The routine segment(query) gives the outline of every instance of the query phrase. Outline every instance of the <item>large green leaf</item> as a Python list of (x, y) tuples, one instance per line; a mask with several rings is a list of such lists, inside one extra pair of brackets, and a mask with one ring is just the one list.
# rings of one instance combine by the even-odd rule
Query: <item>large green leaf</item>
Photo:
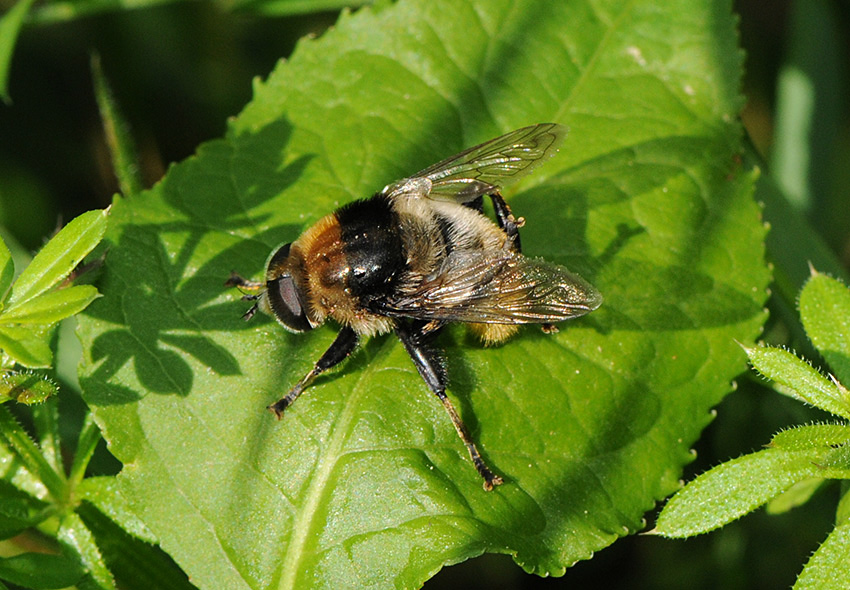
[[(738, 163), (741, 54), (729, 2), (578, 1), (557, 3), (421, 0), (348, 14), (320, 39), (306, 41), (263, 82), (224, 140), (208, 143), (148, 193), (114, 203), (101, 298), (88, 307), (80, 328), (86, 349), (81, 383), (112, 451), (126, 465), (118, 480), (134, 510), (200, 588), (418, 587), (439, 568), (487, 551), (509, 553), (528, 571), (553, 575), (641, 526), (643, 513), (676, 488), (691, 445), (746, 360), (736, 340), (750, 344), (761, 329), (768, 272), (762, 260), (764, 231), (752, 193), (755, 174)], [(239, 319), (249, 305), (221, 285), (232, 270), (259, 278), (269, 251), (338, 206), (482, 140), (539, 121), (558, 121), (572, 129), (560, 153), (523, 184), (506, 191), (514, 211), (528, 220), (522, 234), (524, 251), (566, 265), (598, 286), (606, 299), (601, 309), (549, 336), (530, 328), (502, 347), (486, 350), (458, 327), (440, 337), (449, 357), (450, 393), (491, 465), (507, 483), (486, 494), (440, 404), (427, 390), (401, 346), (391, 335), (372, 339), (336, 373), (319, 379), (278, 422), (263, 409), (304, 374), (335, 337), (333, 326), (296, 337), (265, 318)]]

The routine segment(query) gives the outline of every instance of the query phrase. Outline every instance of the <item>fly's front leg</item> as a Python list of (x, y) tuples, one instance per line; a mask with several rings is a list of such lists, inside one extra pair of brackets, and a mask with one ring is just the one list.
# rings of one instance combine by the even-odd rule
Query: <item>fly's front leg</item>
[[(226, 287), (236, 287), (243, 291), (242, 301), (255, 301), (259, 298), (259, 294), (266, 286), (264, 282), (250, 280), (243, 277), (232, 270), (231, 275), (225, 283)], [(255, 303), (243, 316), (244, 320), (249, 320), (255, 315), (258, 310), (258, 305)], [(245, 293), (246, 290), (250, 293)]]
[(474, 466), (484, 480), (483, 488), (490, 492), (495, 486), (503, 483), (503, 479), (491, 471), (482, 458), (465, 425), (445, 392), (447, 380), (447, 376), (443, 360), (440, 351), (429, 344), (431, 337), (438, 331), (426, 332), (431, 324), (418, 322), (413, 324), (405, 324), (399, 323), (396, 327), (396, 332), (425, 382), (441, 402), (448, 413), (457, 432), (467, 449)]
[(232, 271), (230, 276), (225, 283), (225, 286), (233, 287), (237, 287), (243, 290), (255, 292), (261, 291), (265, 286), (264, 282), (250, 280), (243, 277), (234, 271)]
[(279, 420), (283, 413), (297, 398), (315, 377), (338, 364), (350, 355), (356, 347), (359, 339), (357, 334), (351, 327), (343, 327), (332, 344), (306, 375), (282, 398), (267, 408), (276, 415)]

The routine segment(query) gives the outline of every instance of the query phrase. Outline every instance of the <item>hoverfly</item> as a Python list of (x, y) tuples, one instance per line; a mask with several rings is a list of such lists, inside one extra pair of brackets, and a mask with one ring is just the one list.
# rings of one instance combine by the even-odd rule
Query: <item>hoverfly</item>
[[(434, 339), (448, 322), (466, 323), (487, 345), (502, 342), (516, 332), (520, 324), (541, 324), (546, 331), (554, 331), (554, 323), (584, 315), (600, 306), (603, 298), (595, 288), (565, 267), (522, 255), (519, 231), (525, 220), (515, 217), (500, 193), (501, 187), (528, 173), (556, 152), (567, 128), (551, 122), (522, 128), (468, 149), (381, 190), (370, 198), (354, 201), (323, 217), (293, 242), (276, 249), (268, 261), (265, 281), (250, 281), (234, 273), (226, 283), (249, 292), (243, 299), (256, 301), (244, 316), (248, 320), (259, 310), (272, 315), (287, 331), (306, 332), (331, 319), (341, 327), (336, 339), (305, 376), (285, 396), (269, 407), (279, 418), (316, 376), (338, 364), (353, 352), (361, 338), (395, 331), (428, 387), (443, 404), (488, 491), (504, 481), (488, 467), (446, 393), (447, 375), (442, 353)], [(492, 200), (496, 223), (483, 214), (483, 196)]]

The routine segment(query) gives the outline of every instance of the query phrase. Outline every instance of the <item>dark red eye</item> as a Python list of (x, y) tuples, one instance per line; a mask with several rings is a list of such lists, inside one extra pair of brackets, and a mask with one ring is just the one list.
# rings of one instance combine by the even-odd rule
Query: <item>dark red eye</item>
[(305, 310), (299, 290), (292, 277), (288, 275), (283, 275), (276, 279), (267, 282), (267, 294), (270, 307), (278, 321), (285, 327), (296, 332), (301, 332), (309, 330), (313, 327), (310, 323)]

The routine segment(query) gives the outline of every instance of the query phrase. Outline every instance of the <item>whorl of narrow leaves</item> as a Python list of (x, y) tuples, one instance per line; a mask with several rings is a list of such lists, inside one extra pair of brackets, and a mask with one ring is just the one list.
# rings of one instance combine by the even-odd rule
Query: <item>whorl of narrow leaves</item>
[(67, 277), (83, 259), (101, 240), (106, 230), (108, 209), (87, 212), (75, 218), (60, 230), (54, 237), (50, 239), (18, 277), (12, 287), (6, 307), (7, 313), (21, 305), (34, 300)]
[[(654, 533), (670, 537), (688, 537), (718, 528), (769, 502), (773, 512), (788, 509), (808, 499), (822, 479), (850, 479), (850, 424), (840, 423), (814, 424), (787, 429), (774, 435), (768, 449), (726, 462), (697, 477), (672, 497), (659, 516)], [(812, 270), (812, 276), (802, 289), (799, 300), (801, 317), (808, 336), (818, 350), (830, 363), (835, 374), (827, 377), (808, 362), (781, 348), (758, 346), (745, 348), (753, 368), (776, 384), (777, 390), (850, 421), (850, 393), (841, 381), (850, 378), (850, 290), (838, 281)], [(850, 547), (847, 519), (847, 497), (845, 493), (836, 527), (806, 565), (794, 588), (846, 588), (846, 565)]]
[(50, 342), (53, 328), (58, 322), (83, 310), (99, 296), (97, 290), (91, 285), (77, 285), (57, 288), (98, 244), (106, 231), (108, 209), (87, 212), (75, 218), (50, 239), (13, 283), (15, 266), (8, 248), (0, 239), (0, 350), (7, 358), (7, 369), (14, 363), (31, 368), (48, 368), (52, 361)]

